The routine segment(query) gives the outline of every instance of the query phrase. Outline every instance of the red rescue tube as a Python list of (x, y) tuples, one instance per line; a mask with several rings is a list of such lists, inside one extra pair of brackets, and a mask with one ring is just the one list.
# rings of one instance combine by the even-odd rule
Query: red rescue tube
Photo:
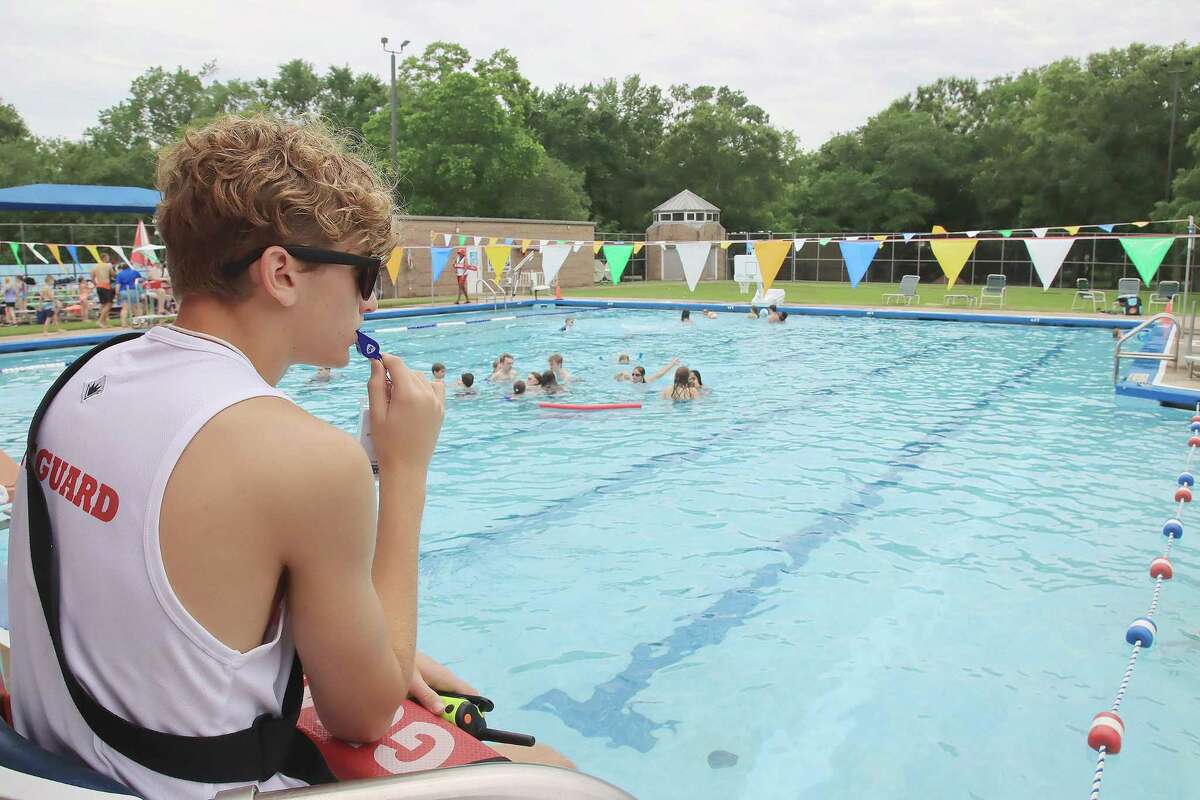
[(563, 410), (590, 411), (626, 409), (641, 409), (642, 403), (613, 403), (591, 404), (578, 404), (543, 402), (538, 403), (539, 408)]

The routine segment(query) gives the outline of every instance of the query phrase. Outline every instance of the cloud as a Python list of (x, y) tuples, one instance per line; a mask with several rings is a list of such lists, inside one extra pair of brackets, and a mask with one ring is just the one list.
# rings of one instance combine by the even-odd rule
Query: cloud
[(263, 2), (214, 0), (206, 4), (109, 0), (102, 4), (79, 2), (28, 3), (6, 26), (6, 74), (2, 91), (38, 135), (76, 137), (96, 121), (99, 111), (124, 99), (130, 81), (150, 65), (198, 67), (216, 59), (221, 79), (271, 75), (279, 64), (300, 56), (318, 65), (345, 64), (386, 77), (388, 63), (378, 38), (411, 39), (410, 52), (436, 40), (457, 41), (479, 57), (504, 46), (514, 53), (534, 85), (579, 84), (635, 73), (664, 87), (676, 83), (728, 85), (742, 90), (778, 124), (796, 131), (804, 148), (815, 148), (835, 132), (852, 129), (919, 85), (950, 74), (983, 79), (1054, 61), (1138, 42), (1167, 45), (1198, 29), (1185, 2), (1158, 0), (1142, 3), (1134, 14), (1127, 3), (1069, 0), (1053, 5), (1023, 0), (987, 5), (943, 0), (878, 0), (874, 3), (666, 1), (615, 0), (590, 4), (531, 1), (432, 0), (408, 5), (385, 0)]

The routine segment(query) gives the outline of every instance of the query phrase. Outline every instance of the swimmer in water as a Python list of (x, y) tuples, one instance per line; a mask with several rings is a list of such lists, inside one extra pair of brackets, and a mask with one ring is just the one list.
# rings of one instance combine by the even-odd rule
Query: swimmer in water
[(699, 396), (699, 390), (691, 386), (692, 374), (688, 367), (680, 365), (676, 370), (673, 385), (669, 388), (662, 391), (661, 396), (665, 399), (680, 401), (696, 400)]
[(613, 378), (618, 381), (627, 381), (632, 383), (645, 384), (653, 383), (660, 379), (669, 371), (679, 363), (679, 358), (675, 357), (662, 368), (651, 376), (647, 377), (645, 368), (640, 365), (636, 366), (629, 372), (619, 372)]

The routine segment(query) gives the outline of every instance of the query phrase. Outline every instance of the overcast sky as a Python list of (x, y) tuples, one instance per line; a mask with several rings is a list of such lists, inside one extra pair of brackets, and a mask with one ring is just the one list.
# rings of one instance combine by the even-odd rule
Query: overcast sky
[(984, 4), (935, 0), (815, 1), (612, 0), (597, 3), (472, 0), (290, 0), (286, 2), (207, 0), (105, 0), (101, 2), (0, 0), (0, 27), (5, 39), (0, 98), (15, 105), (37, 135), (76, 137), (97, 120), (97, 112), (124, 99), (131, 80), (150, 65), (197, 67), (210, 59), (219, 62), (218, 78), (252, 78), (272, 74), (279, 63), (302, 56), (323, 71), (329, 64), (345, 64), (386, 77), (387, 62), (378, 38), (411, 39), (410, 51), (437, 40), (457, 41), (478, 57), (504, 46), (516, 55), (526, 76), (536, 85), (577, 84), (636, 73), (652, 83), (726, 84), (742, 90), (778, 124), (796, 131), (804, 148), (815, 148), (836, 132), (853, 129), (894, 99), (938, 77), (954, 75), (988, 78), (1058, 59), (1140, 42), (1159, 44), (1200, 41), (1200, 18), (1195, 0), (1152, 0), (1136, 3), (1101, 0), (996, 0)]

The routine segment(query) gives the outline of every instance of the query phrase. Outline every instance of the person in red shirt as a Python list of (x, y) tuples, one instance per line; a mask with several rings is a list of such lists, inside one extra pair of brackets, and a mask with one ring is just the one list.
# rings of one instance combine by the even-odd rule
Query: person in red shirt
[(470, 271), (476, 271), (478, 268), (467, 260), (467, 252), (465, 248), (457, 248), (454, 265), (454, 270), (458, 288), (455, 304), (462, 302), (469, 304), (471, 302), (467, 291), (467, 273)]

